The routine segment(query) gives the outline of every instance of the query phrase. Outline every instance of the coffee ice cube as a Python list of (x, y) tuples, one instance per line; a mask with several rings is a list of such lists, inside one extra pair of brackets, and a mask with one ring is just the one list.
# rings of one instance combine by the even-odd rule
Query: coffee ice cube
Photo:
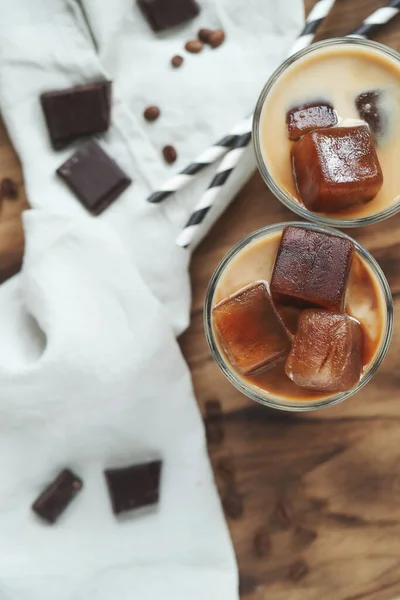
[(366, 125), (359, 126), (327, 128), (314, 131), (303, 136), (292, 148), (292, 166), (294, 178), (299, 195), (306, 208), (313, 211), (335, 212), (349, 208), (355, 205), (366, 203), (374, 198), (382, 186), (383, 182), (383, 175), (370, 131)]
[(354, 246), (351, 241), (340, 236), (293, 226), (287, 226), (283, 230), (275, 261), (270, 285), (272, 297), (276, 303), (305, 307), (318, 307), (340, 312), (344, 307), (346, 287), (354, 252)]
[(359, 381), (362, 370), (362, 354), (363, 334), (360, 324), (346, 314), (337, 314), (323, 310), (307, 309), (302, 312), (299, 319), (298, 328), (285, 368), (286, 374), (295, 384), (315, 392), (342, 392), (352, 389)]
[(337, 124), (338, 120), (337, 115), (332, 104), (328, 102), (319, 101), (317, 102), (300, 105), (288, 111), (286, 115), (286, 120), (289, 140), (297, 140), (303, 135), (311, 131), (321, 128), (331, 127)]
[(274, 365), (277, 360), (285, 358), (290, 350), (291, 342), (289, 336), (282, 322), (273, 305), (266, 282), (259, 282), (242, 290), (216, 305), (213, 310), (213, 320), (220, 342), (232, 363), (242, 374), (247, 375), (261, 371)]
[(363, 119), (369, 126), (375, 137), (379, 137), (385, 134), (387, 126), (387, 115), (383, 105), (386, 92), (383, 90), (376, 89), (378, 90), (371, 90), (360, 93), (355, 100), (356, 107), (361, 119)]

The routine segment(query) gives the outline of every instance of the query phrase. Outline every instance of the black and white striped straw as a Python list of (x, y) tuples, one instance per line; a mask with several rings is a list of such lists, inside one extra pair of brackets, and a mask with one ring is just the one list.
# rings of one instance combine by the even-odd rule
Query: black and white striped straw
[(152, 203), (159, 203), (175, 192), (187, 186), (199, 172), (220, 159), (234, 145), (236, 141), (248, 127), (248, 120), (246, 118), (238, 124), (225, 136), (208, 148), (183, 170), (164, 183), (158, 190), (154, 192), (148, 197), (148, 201)]
[(208, 188), (196, 206), (184, 228), (176, 240), (177, 245), (185, 248), (190, 245), (199, 226), (204, 220), (220, 191), (240, 160), (251, 139), (251, 123), (252, 119), (250, 117), (249, 122), (249, 131), (238, 137), (234, 145), (221, 162)]
[(378, 29), (399, 14), (400, 10), (400, 0), (391, 0), (388, 5), (378, 9), (363, 21), (363, 23), (353, 33), (349, 34), (350, 37), (367, 38), (371, 37)]
[[(247, 146), (251, 142), (252, 120), (252, 116), (247, 120), (248, 128), (236, 141), (232, 148), (226, 155), (219, 166), (217, 172), (210, 185), (199, 201), (182, 231), (176, 241), (177, 245), (181, 247), (186, 248), (190, 246), (196, 236), (196, 232), (204, 220), (214, 204), (221, 190), (239, 162)], [(335, 0), (319, 0), (316, 4), (308, 16), (305, 26), (288, 54), (289, 56), (311, 44), (312, 40), (317, 29), (328, 13), (333, 5)]]
[(305, 25), (302, 31), (293, 45), (289, 54), (290, 56), (310, 45), (315, 35), (316, 30), (326, 17), (330, 11), (335, 1), (336, 0), (319, 0), (314, 6), (307, 17)]

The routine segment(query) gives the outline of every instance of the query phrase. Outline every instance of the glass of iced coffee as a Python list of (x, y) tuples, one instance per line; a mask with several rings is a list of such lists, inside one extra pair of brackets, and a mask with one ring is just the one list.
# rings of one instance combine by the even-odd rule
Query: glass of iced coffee
[(217, 267), (207, 291), (204, 314), (206, 337), (213, 357), (230, 382), (249, 397), (273, 408), (295, 411), (311, 410), (335, 404), (353, 395), (373, 377), (387, 352), (393, 328), (393, 308), (390, 290), (384, 274), (372, 256), (354, 240), (343, 233), (309, 223), (295, 222), (269, 226), (249, 235), (234, 246)]
[(262, 91), (255, 110), (253, 125), (253, 140), (260, 173), (271, 190), (283, 204), (306, 219), (322, 224), (343, 228), (371, 224), (397, 213), (400, 209), (400, 83), (400, 55), (395, 51), (375, 42), (353, 38), (337, 38), (314, 44), (287, 59), (273, 74)]

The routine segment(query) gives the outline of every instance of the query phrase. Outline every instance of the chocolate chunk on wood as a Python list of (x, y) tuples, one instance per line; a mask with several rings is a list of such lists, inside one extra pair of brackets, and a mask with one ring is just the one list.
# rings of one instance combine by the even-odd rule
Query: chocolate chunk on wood
[(32, 505), (32, 509), (37, 515), (51, 524), (55, 523), (76, 495), (82, 488), (83, 484), (81, 479), (68, 469), (64, 469), (57, 477), (42, 493)]
[(137, 3), (152, 29), (156, 32), (162, 31), (181, 24), (193, 18), (199, 14), (200, 10), (198, 3), (194, 0), (138, 0)]
[(111, 501), (112, 509), (116, 516), (127, 511), (157, 504), (159, 500), (159, 494), (160, 478), (162, 467), (162, 462), (158, 460), (146, 463), (138, 464), (124, 468), (110, 469), (104, 472)]
[(102, 212), (131, 184), (131, 180), (95, 141), (89, 141), (82, 146), (62, 165), (57, 170), (57, 174), (62, 178), (85, 207), (96, 216)]
[(70, 88), (43, 93), (40, 98), (51, 141), (54, 149), (61, 149), (69, 143), (79, 137), (106, 131), (110, 124), (111, 100), (111, 81), (98, 81)]

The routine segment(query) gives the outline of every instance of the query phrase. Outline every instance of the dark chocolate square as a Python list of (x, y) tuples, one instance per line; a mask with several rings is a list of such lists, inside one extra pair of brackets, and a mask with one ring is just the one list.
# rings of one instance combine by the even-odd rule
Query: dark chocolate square
[(152, 461), (152, 462), (130, 466), (125, 468), (111, 469), (104, 471), (114, 514), (117, 515), (124, 512), (158, 503), (159, 497), (159, 491), (160, 477), (162, 465), (162, 461)]
[(138, 4), (147, 20), (154, 31), (157, 32), (179, 25), (193, 18), (199, 14), (200, 10), (199, 6), (195, 0), (137, 0)]
[(82, 489), (83, 481), (68, 469), (64, 469), (57, 477), (42, 493), (37, 499), (32, 506), (32, 510), (43, 519), (52, 524), (58, 519), (76, 495)]
[(91, 140), (82, 145), (56, 172), (66, 183), (86, 208), (95, 215), (100, 214), (131, 184), (131, 180), (97, 143)]
[(106, 131), (110, 124), (111, 100), (111, 81), (99, 81), (61, 90), (50, 91), (42, 94), (40, 98), (50, 137), (54, 149), (62, 148), (75, 139), (82, 136)]

